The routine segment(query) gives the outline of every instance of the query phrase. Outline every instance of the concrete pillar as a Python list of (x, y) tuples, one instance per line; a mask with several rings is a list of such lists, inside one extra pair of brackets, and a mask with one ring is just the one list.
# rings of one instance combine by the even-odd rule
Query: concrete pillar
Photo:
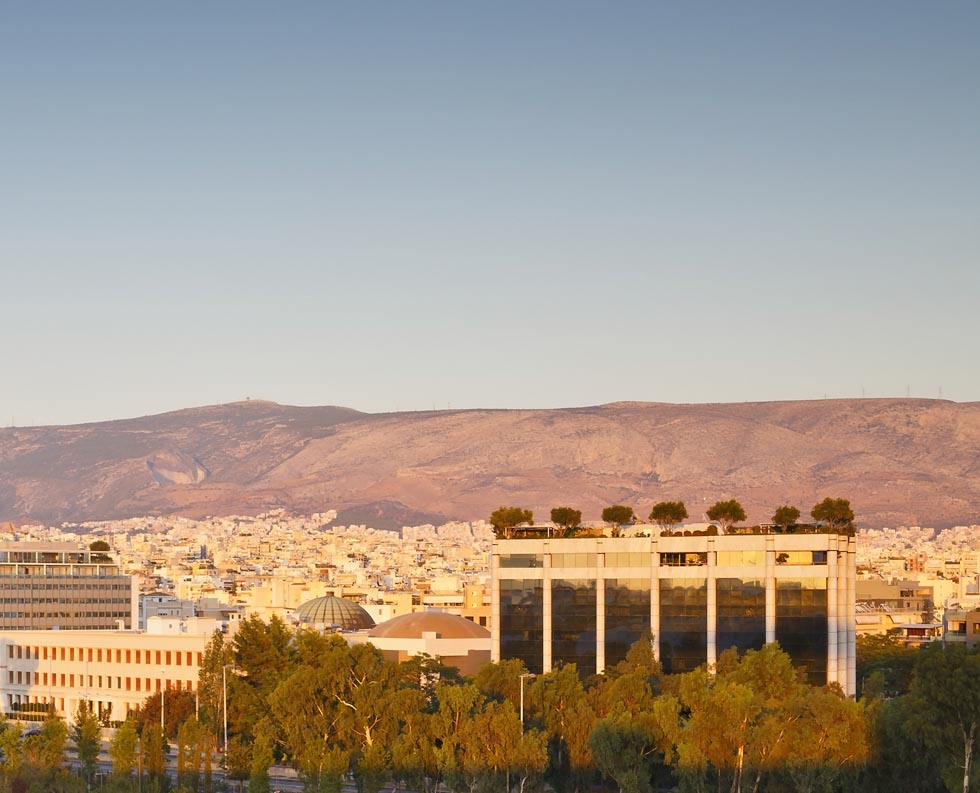
[(846, 683), (843, 690), (850, 696), (856, 696), (856, 551), (855, 538), (849, 537), (847, 541), (847, 565), (846, 569), (847, 591), (847, 608), (845, 614), (847, 634), (847, 653), (848, 665)]
[(651, 541), (651, 578), (650, 601), (650, 629), (653, 642), (653, 650), (655, 658), (659, 661), (661, 656), (660, 645), (660, 564), (658, 545), (656, 540)]
[(848, 557), (847, 552), (848, 542), (846, 537), (838, 536), (836, 553), (837, 563), (837, 577), (836, 584), (838, 595), (838, 604), (839, 608), (837, 629), (838, 651), (837, 663), (838, 673), (837, 681), (846, 692), (849, 675), (848, 666), (849, 662), (848, 639)]
[(491, 609), (490, 620), (491, 642), (491, 661), (500, 662), (500, 590), (499, 567), (499, 558), (495, 548), (491, 554)]
[(551, 556), (549, 545), (545, 543), (543, 558), (543, 571), (542, 580), (543, 592), (542, 596), (543, 600), (543, 672), (548, 673), (552, 667), (552, 589)]
[(605, 668), (605, 578), (604, 565), (605, 555), (600, 541), (596, 558), (596, 569), (595, 573), (596, 589), (595, 630), (596, 636), (596, 672), (601, 673)]
[(775, 540), (774, 535), (766, 535), (765, 565), (765, 619), (766, 643), (773, 643), (776, 639), (776, 586), (775, 573), (776, 563)]
[(707, 541), (706, 601), (707, 616), (706, 625), (706, 660), (709, 667), (713, 667), (717, 662), (717, 604), (716, 581), (716, 565), (715, 540), (710, 537)]
[(840, 609), (843, 604), (843, 600), (840, 596), (838, 582), (838, 565), (837, 542), (831, 535), (827, 553), (827, 670), (826, 677), (828, 683), (835, 682), (840, 682), (839, 651)]

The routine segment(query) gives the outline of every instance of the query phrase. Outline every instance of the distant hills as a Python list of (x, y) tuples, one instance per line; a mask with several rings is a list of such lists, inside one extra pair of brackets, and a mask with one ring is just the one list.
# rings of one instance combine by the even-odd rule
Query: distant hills
[(214, 515), (254, 513), (280, 507), (298, 513), (338, 509), (341, 523), (367, 523), (382, 528), (449, 519), (482, 519), (500, 505), (522, 505), (545, 520), (551, 507), (564, 504), (581, 509), (586, 519), (598, 519), (602, 506), (621, 501), (645, 516), (656, 501), (684, 499), (693, 520), (716, 499), (739, 498), (753, 522), (767, 520), (780, 503), (796, 504), (807, 515), (812, 505), (826, 496), (850, 498), (861, 526), (917, 524), (941, 527), (980, 522), (980, 404), (904, 398), (720, 404), (617, 403), (594, 407), (545, 410), (479, 410), (368, 414), (341, 407), (293, 407), (258, 401), (189, 409), (155, 416), (82, 425), (0, 429), (0, 521), (33, 519), (49, 523), (128, 517), (147, 514)]

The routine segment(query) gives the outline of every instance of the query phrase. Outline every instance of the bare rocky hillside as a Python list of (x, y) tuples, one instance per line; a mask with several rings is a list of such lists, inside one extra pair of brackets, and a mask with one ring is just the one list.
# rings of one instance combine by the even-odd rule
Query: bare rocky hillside
[(940, 526), (980, 522), (980, 404), (903, 398), (696, 405), (625, 403), (574, 409), (445, 411), (371, 415), (340, 407), (292, 407), (256, 401), (193, 409), (143, 418), (74, 426), (0, 429), (0, 521), (34, 519), (50, 523), (151, 514), (215, 515), (252, 513), (278, 507), (300, 513), (335, 508), (352, 520), (384, 527), (449, 518), (479, 519), (500, 505), (520, 504), (544, 518), (553, 505), (572, 505), (594, 520), (610, 502), (629, 503), (644, 516), (655, 501), (684, 499), (693, 519), (715, 500), (735, 497), (743, 502), (752, 521), (767, 520), (780, 503), (796, 504), (805, 512), (825, 495), (849, 497), (862, 526), (913, 524)]

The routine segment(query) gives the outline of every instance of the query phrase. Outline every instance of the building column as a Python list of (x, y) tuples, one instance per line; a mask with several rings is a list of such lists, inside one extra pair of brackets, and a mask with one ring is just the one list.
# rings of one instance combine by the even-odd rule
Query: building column
[(660, 556), (656, 539), (651, 541), (651, 547), (650, 613), (650, 629), (652, 640), (654, 658), (659, 661), (661, 656), (660, 649)]
[(606, 667), (605, 652), (605, 584), (604, 565), (605, 555), (600, 541), (598, 545), (596, 556), (596, 573), (594, 577), (596, 589), (595, 631), (596, 635), (596, 673), (602, 673)]
[(542, 592), (543, 628), (543, 663), (542, 668), (544, 673), (551, 671), (552, 665), (552, 590), (551, 557), (550, 549), (546, 543), (543, 551)]
[(766, 643), (776, 642), (776, 589), (775, 570), (776, 564), (775, 541), (774, 536), (767, 534), (765, 546), (765, 619)]
[(490, 620), (491, 642), (491, 662), (500, 662), (500, 590), (499, 555), (492, 549), (491, 554), (491, 607)]
[(716, 582), (715, 546), (713, 538), (708, 538), (707, 543), (706, 613), (706, 661), (709, 669), (717, 664), (717, 605)]
[(849, 677), (848, 666), (849, 662), (848, 641), (848, 569), (847, 539), (843, 537), (838, 537), (837, 555), (837, 579), (836, 584), (838, 595), (838, 615), (837, 636), (838, 650), (837, 661), (838, 675), (837, 680), (846, 692)]
[(840, 682), (839, 650), (840, 607), (844, 604), (839, 589), (838, 545), (835, 538), (830, 537), (827, 552), (827, 668), (826, 678), (828, 683)]
[(847, 643), (847, 675), (842, 685), (846, 694), (851, 697), (856, 696), (856, 558), (855, 554), (856, 544), (854, 537), (848, 537), (846, 545), (847, 550), (846, 559), (845, 577), (847, 582), (847, 595), (845, 612)]

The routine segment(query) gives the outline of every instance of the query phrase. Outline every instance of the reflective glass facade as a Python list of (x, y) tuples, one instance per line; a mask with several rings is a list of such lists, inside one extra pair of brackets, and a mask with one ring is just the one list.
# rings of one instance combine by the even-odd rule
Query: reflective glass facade
[(778, 579), (776, 589), (776, 638), (783, 650), (791, 656), (795, 665), (806, 667), (809, 683), (823, 686), (827, 681), (828, 626), (827, 607), (827, 578), (801, 578), (797, 579)]
[(542, 581), (538, 579), (517, 579), (515, 580), (501, 580), (500, 585), (500, 651), (503, 658), (518, 658), (522, 660), (529, 671), (536, 674), (543, 673), (543, 594)]
[(761, 579), (717, 578), (716, 582), (716, 629), (717, 633), (716, 644), (718, 654), (733, 646), (742, 654), (749, 649), (761, 649), (765, 642), (766, 634), (765, 591), (765, 580)]
[(543, 554), (513, 553), (515, 554), (504, 554), (499, 557), (499, 563), (501, 568), (539, 568), (543, 567)]
[(660, 657), (665, 673), (689, 672), (707, 661), (707, 586), (705, 581), (678, 579), (660, 579)]
[(653, 532), (633, 537), (587, 537), (497, 540), (493, 545), (492, 659), (520, 658), (535, 674), (573, 661), (584, 677), (611, 668), (624, 659), (630, 647), (649, 630), (664, 670), (673, 673), (688, 671), (717, 658), (732, 646), (742, 653), (776, 640), (799, 667), (805, 667), (812, 683), (838, 682), (849, 696), (854, 694), (856, 674), (854, 585), (856, 574), (854, 538), (836, 535), (659, 535)]
[(552, 663), (556, 666), (563, 663), (575, 663), (581, 676), (586, 677), (596, 673), (596, 579), (554, 579), (552, 583)]
[(650, 579), (634, 579), (606, 579), (604, 583), (605, 589), (605, 661), (607, 669), (624, 660), (629, 647), (650, 631)]

